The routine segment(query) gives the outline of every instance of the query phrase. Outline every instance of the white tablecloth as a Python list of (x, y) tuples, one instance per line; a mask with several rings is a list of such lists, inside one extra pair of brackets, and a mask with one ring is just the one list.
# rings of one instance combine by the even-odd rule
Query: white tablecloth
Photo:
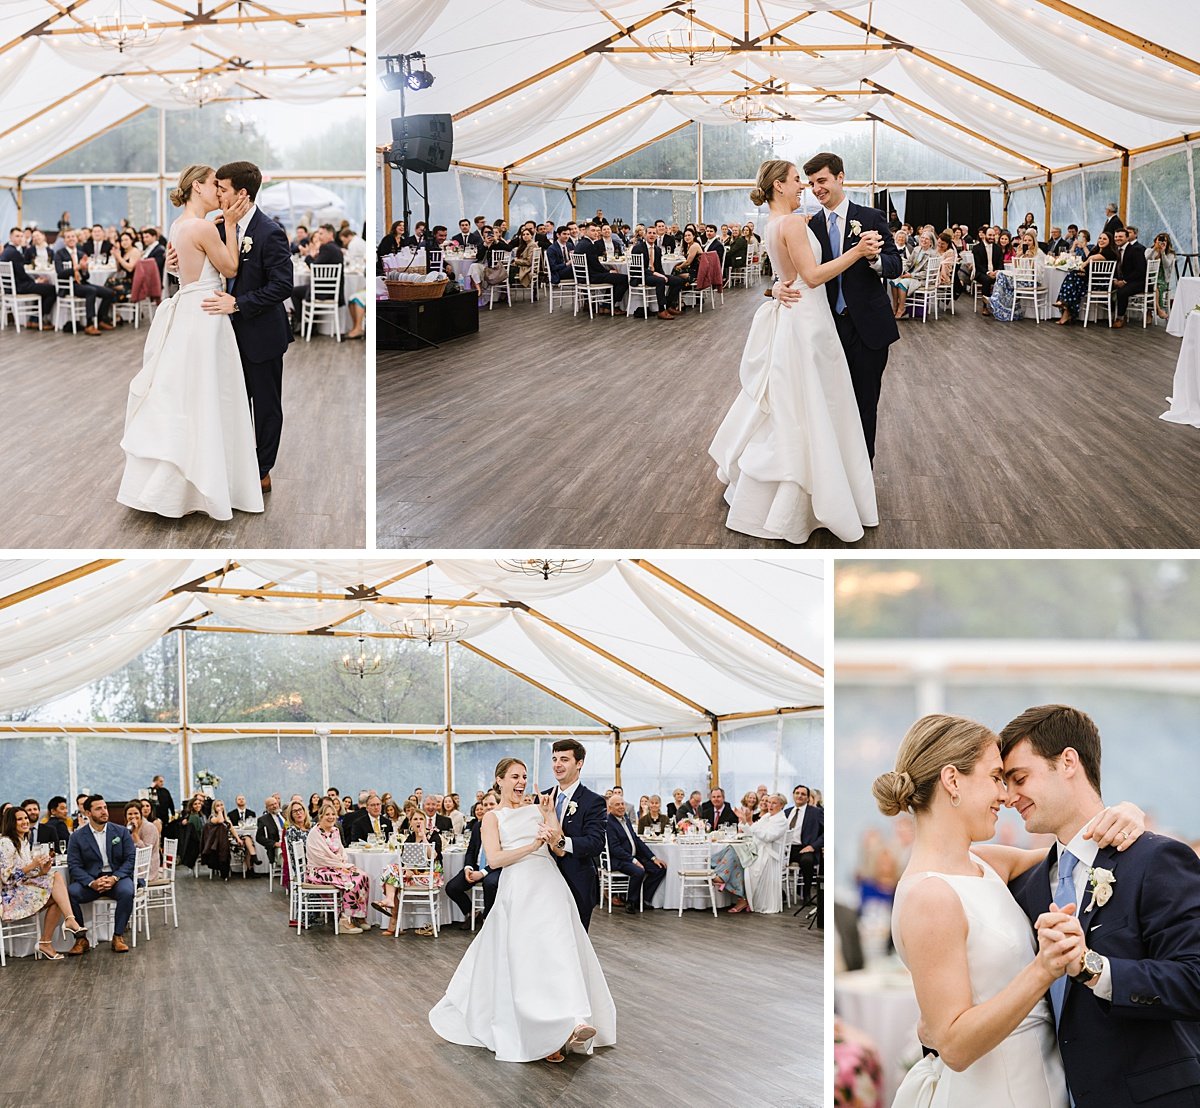
[[(676, 910), (680, 907), (680, 881), (678, 869), (681, 845), (677, 842), (647, 842), (647, 846), (666, 863), (667, 876), (659, 886), (651, 903), (654, 907)], [(684, 905), (685, 909), (697, 909), (712, 911), (706, 891), (689, 887)], [(732, 905), (736, 900), (730, 893), (714, 889), (716, 904), (718, 909)], [(713, 852), (729, 844), (723, 843), (711, 843), (710, 847)]]
[(1167, 326), (1167, 333), (1176, 337), (1183, 337), (1185, 333), (1185, 324), (1193, 308), (1200, 304), (1200, 277), (1185, 277), (1180, 279), (1175, 293), (1175, 297)]
[[(348, 849), (346, 853), (349, 860), (371, 879), (370, 900), (383, 900), (385, 886), (380, 881), (386, 866), (399, 862), (400, 856), (399, 851), (369, 851)], [(459, 921), (465, 918), (444, 892), (445, 884), (464, 868), (465, 850), (445, 849), (443, 856), (443, 885), (439, 893), (439, 926)], [(404, 927), (409, 928), (422, 926), (428, 922), (427, 914), (419, 909), (408, 908), (405, 914)], [(368, 921), (377, 926), (388, 927), (392, 920), (371, 908), (368, 913)]]
[(898, 1087), (909, 1067), (921, 1054), (916, 1034), (919, 1010), (911, 980), (906, 971), (860, 970), (835, 975), (835, 1011), (851, 1024), (871, 1038), (879, 1049), (883, 1068), (883, 1104), (890, 1104)]
[[(363, 292), (367, 286), (367, 276), (365, 271), (355, 272), (343, 268), (344, 295), (347, 302), (354, 294)], [(311, 274), (308, 266), (304, 263), (294, 264), (293, 285), (296, 290), (306, 289), (310, 283)], [(320, 334), (333, 335), (332, 321), (326, 318), (318, 318), (315, 329)], [(343, 306), (341, 310), (341, 332), (343, 336), (352, 327), (348, 307)]]
[[(1039, 319), (1058, 319), (1059, 311), (1051, 306), (1057, 301), (1063, 281), (1070, 270), (1047, 266), (1038, 271), (1039, 284), (1043, 286), (1043, 290), (1039, 296)], [(1025, 301), (1021, 303), (1026, 318), (1031, 317), (1033, 313)], [(1011, 276), (1015, 276), (1015, 268), (1006, 268), (1005, 272)]]
[(444, 258), (445, 262), (450, 265), (460, 285), (465, 289), (469, 289), (473, 286), (469, 279), (469, 273), (472, 266), (476, 264), (477, 259), (461, 256)]
[[(602, 263), (607, 267), (612, 268), (624, 274), (628, 275), (630, 268), (630, 257), (618, 259), (602, 259)], [(670, 275), (676, 266), (684, 260), (681, 256), (665, 256), (662, 258), (663, 272)]]
[[(102, 287), (116, 271), (116, 266), (91, 266), (88, 271), (89, 283)], [(54, 280), (58, 276), (55, 269), (41, 269), (27, 268), (27, 273), (36, 279), (47, 279)]]
[[(1172, 385), (1172, 395), (1167, 399), (1171, 406), (1160, 418), (1166, 421), (1189, 425), (1200, 429), (1200, 313), (1189, 310), (1184, 318), (1183, 339)], [(1200, 285), (1200, 279), (1184, 278), (1185, 282), (1195, 280)]]

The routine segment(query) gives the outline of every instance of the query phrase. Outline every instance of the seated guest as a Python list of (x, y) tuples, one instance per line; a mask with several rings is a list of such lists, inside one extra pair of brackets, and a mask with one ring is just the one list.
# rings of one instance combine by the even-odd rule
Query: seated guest
[(701, 814), (703, 804), (701, 790), (694, 790), (689, 794), (688, 801), (676, 813), (675, 819), (677, 824), (684, 821), (695, 821), (703, 818)]
[(26, 812), (29, 822), (29, 840), (31, 844), (37, 841), (37, 830), (41, 817), (40, 805), (34, 797), (21, 801), (20, 807)]
[(67, 802), (65, 797), (56, 795), (48, 800), (45, 821), (37, 825), (37, 842), (50, 844), (56, 852), (64, 852), (70, 837), (70, 832), (67, 815)]
[(502, 218), (498, 218), (493, 223), (493, 242), (489, 249), (502, 250), (513, 250), (513, 245), (509, 240), (507, 236), (508, 222)]
[(54, 871), (54, 849), (46, 850), (35, 860), (30, 843), (31, 823), (25, 809), (9, 807), (0, 818), (0, 920), (9, 923), (34, 916), (49, 904), (43, 921), (35, 957), (58, 961), (64, 957), (53, 949), (52, 938), (56, 926), (62, 918), (64, 934), (74, 935), (77, 944), (88, 942), (83, 936), (87, 929), (80, 925), (61, 873)]
[(148, 798), (144, 798), (137, 801), (141, 809), (144, 821), (150, 823), (157, 830), (160, 840), (163, 828), (162, 821), (156, 818), (153, 813), (153, 806), (151, 802)]
[(612, 227), (606, 223), (600, 226), (600, 235), (597, 241), (603, 258), (608, 260), (623, 256), (625, 252), (625, 246), (624, 241), (619, 234), (614, 234)]
[[(401, 886), (427, 888), (427, 876), (412, 868), (406, 869), (397, 863), (392, 863), (385, 868), (380, 880), (385, 888), (383, 900), (371, 902), (373, 908), (385, 915), (394, 916), (396, 912), (397, 889)], [(442, 847), (440, 835), (432, 831), (424, 813), (417, 809), (410, 818), (410, 829), (400, 842), (426, 845), (425, 857), (436, 862), (433, 880), (439, 886), (442, 881)], [(432, 925), (417, 929), (417, 935), (433, 935)], [(395, 935), (398, 923), (382, 932), (385, 936)], [(435, 800), (432, 795), (426, 798), (427, 806)]]
[[(110, 823), (106, 801), (98, 793), (84, 800), (85, 821), (72, 835), (68, 848), (69, 897), (73, 916), (80, 919), (82, 905), (100, 898), (116, 900), (112, 946), (113, 952), (122, 953), (129, 951), (124, 935), (132, 913), (134, 894), (133, 880), (136, 852), (132, 838), (125, 827)], [(68, 953), (73, 956), (85, 955), (90, 945), (85, 937), (77, 936), (75, 944)]]
[(673, 820), (677, 818), (681, 809), (684, 807), (685, 799), (685, 793), (683, 789), (676, 788), (672, 794), (673, 800), (667, 804), (667, 813), (668, 819)]
[(471, 887), (482, 882), (484, 901), (482, 918), (486, 917), (494, 902), (502, 870), (488, 868), (486, 854), (481, 838), (482, 814), (495, 808), (499, 802), (494, 793), (488, 792), (476, 806), (479, 812), (478, 818), (471, 821), (469, 842), (465, 856), (463, 869), (446, 883), (445, 890), (447, 896), (465, 916), (463, 927), (470, 927), (472, 914), (471, 901)]
[(626, 297), (628, 286), (628, 279), (625, 274), (606, 268), (603, 262), (604, 256), (600, 241), (601, 227), (593, 223), (585, 227), (585, 236), (580, 242), (577, 252), (584, 256), (590, 284), (610, 284), (613, 289), (613, 308), (601, 307), (597, 312), (602, 315), (625, 316), (625, 311), (615, 306)]
[(766, 814), (756, 822), (751, 822), (747, 811), (743, 810), (742, 817), (746, 827), (747, 838), (742, 842), (732, 844), (713, 853), (713, 870), (719, 874), (719, 886), (737, 895), (738, 899), (729, 911), (733, 914), (750, 911), (777, 913), (783, 909), (781, 875), (785, 847), (788, 834), (787, 818), (784, 813), (785, 799), (781, 794), (772, 794), (766, 798)]
[(729, 241), (725, 256), (724, 271), (726, 278), (731, 270), (739, 270), (745, 268), (749, 251), (749, 242), (745, 235), (745, 228), (736, 228)]
[(191, 806), (193, 802), (189, 800), (185, 808), (180, 810), (164, 827), (164, 839), (174, 839), (177, 843), (177, 865), (186, 868), (195, 868), (199, 855), (201, 834), (203, 826), (203, 817), (199, 816), (199, 830), (192, 822)]
[(208, 820), (204, 823), (201, 835), (200, 861), (225, 881), (229, 881), (232, 852), (234, 848), (240, 846), (238, 838), (227, 816), (224, 804), (221, 800), (215, 800)]
[(1035, 231), (1026, 230), (1020, 236), (1015, 258), (1034, 259), (1039, 265), (1044, 265), (1046, 256), (1042, 250)]
[(48, 244), (45, 234), (39, 229), (35, 229), (30, 236), (30, 241), (24, 248), (26, 264), (35, 269), (45, 271), (54, 269), (53, 250)]
[(129, 231), (121, 231), (111, 251), (111, 261), (116, 267), (115, 272), (108, 278), (106, 285), (114, 293), (116, 302), (124, 302), (129, 300), (133, 284), (133, 273), (142, 257), (142, 252), (135, 240), (133, 233)]
[(347, 262), (365, 263), (366, 253), (365, 242), (353, 228), (347, 227), (340, 230), (337, 235), (337, 244), (340, 248)]
[(159, 857), (159, 833), (154, 823), (146, 820), (140, 804), (132, 803), (127, 807), (126, 818), (127, 826), (135, 848), (147, 847), (151, 848), (149, 880), (153, 881), (157, 878), (160, 866)]
[(370, 794), (365, 805), (344, 821), (345, 841), (347, 845), (354, 842), (365, 841), (372, 835), (380, 842), (384, 841), (392, 834), (393, 826), (391, 819), (383, 813), (383, 803), (378, 795)]
[(709, 826), (712, 831), (723, 825), (738, 825), (738, 816), (732, 807), (726, 804), (724, 790), (718, 787), (711, 790), (710, 795), (710, 800), (701, 805), (700, 816)]
[[(1070, 239), (1063, 236), (1060, 227), (1051, 227), (1050, 235), (1045, 245), (1045, 253), (1052, 257), (1067, 253), (1071, 247)], [(1069, 226), (1068, 231), (1073, 230)]]
[[(1064, 326), (1076, 319), (1086, 294), (1090, 275), (1087, 268), (1095, 262), (1117, 261), (1117, 251), (1106, 232), (1101, 232), (1095, 248), (1088, 255), (1079, 269), (1068, 272), (1064, 278), (1060, 287), (1058, 300), (1052, 305), (1061, 309), (1059, 324)], [(1076, 239), (1077, 247), (1086, 247), (1089, 238), (1087, 230), (1080, 230)]]
[(760, 816), (758, 794), (752, 791), (743, 795), (741, 808), (750, 814), (750, 822), (755, 822)]
[(426, 256), (427, 273), (438, 268), (432, 252), (439, 251), (443, 252), (442, 270), (453, 279), (453, 271), (444, 260), (445, 245), (447, 240), (447, 228), (441, 224), (433, 227), (423, 244), (426, 251)]
[(112, 245), (104, 227), (99, 224), (94, 224), (91, 229), (90, 237), (79, 242), (79, 248), (81, 253), (90, 257), (93, 264), (107, 264), (111, 253)]
[[(262, 845), (267, 855), (270, 865), (274, 863), (277, 851), (284, 837), (285, 823), (280, 811), (279, 801), (273, 796), (265, 800), (265, 813), (257, 820), (255, 841)], [(303, 805), (300, 801), (299, 808), (303, 811)]]
[(539, 248), (544, 251), (548, 251), (554, 240), (554, 224), (550, 221), (547, 222), (538, 227), (535, 237), (535, 241)]
[(665, 863), (650, 850), (635, 831), (632, 823), (626, 812), (622, 795), (615, 792), (607, 801), (606, 839), (612, 869), (626, 875), (629, 881), (626, 899), (626, 912), (632, 914), (638, 912), (639, 892), (644, 907), (649, 908), (658, 887), (666, 876)]
[[(344, 266), (344, 256), (334, 241), (334, 234), (331, 226), (323, 225), (313, 231), (308, 244), (301, 252), (306, 265), (333, 265)], [(305, 300), (317, 299), (329, 302), (333, 298), (327, 295), (316, 297), (311, 283), (306, 287), (302, 286), (292, 293), (293, 317), (293, 331), (297, 333), (301, 330), (302, 306)], [(340, 307), (345, 304), (345, 284), (344, 279), (338, 283), (337, 302)]]
[(1016, 253), (1017, 245), (1014, 241), (1013, 237), (1006, 229), (999, 232), (998, 242), (1001, 249), (1004, 263), (1006, 266), (1011, 263)]
[(935, 247), (935, 253), (930, 264), (935, 264), (938, 268), (937, 284), (944, 287), (949, 286), (954, 289), (954, 296), (959, 293), (955, 285), (955, 273), (958, 262), (958, 252), (955, 248), (953, 239), (950, 233), (944, 231), (937, 236)]
[(465, 814), (460, 810), (456, 794), (448, 794), (442, 798), (441, 807), (441, 814), (451, 820), (452, 826), (452, 834), (461, 835), (467, 822)]
[[(381, 240), (377, 249), (377, 257), (395, 254), (407, 247), (413, 247), (417, 245), (416, 239), (407, 234), (404, 220), (396, 220), (392, 224), (388, 232)], [(296, 252), (302, 245), (297, 241)]]
[(308, 833), (306, 841), (307, 880), (313, 883), (333, 886), (341, 891), (339, 929), (340, 933), (357, 934), (370, 928), (366, 915), (371, 879), (347, 860), (337, 825), (337, 808), (331, 801), (322, 802), (318, 823)]
[(668, 827), (668, 816), (662, 809), (661, 796), (653, 795), (648, 798), (648, 807), (646, 812), (640, 816), (637, 822), (637, 832), (642, 834), (649, 830), (651, 834), (656, 836), (662, 834)]
[(310, 240), (309, 228), (305, 225), (297, 225), (292, 242), (292, 253), (300, 253), (308, 244)]
[(674, 274), (683, 277), (687, 287), (694, 286), (699, 274), (699, 267), (700, 257), (704, 250), (693, 227), (690, 225), (684, 229), (680, 243), (679, 252), (683, 254), (683, 261), (675, 267)]
[(705, 234), (704, 249), (716, 253), (723, 266), (725, 251), (725, 246), (721, 241), (717, 234), (717, 229), (715, 225), (708, 224), (704, 229)]
[[(0, 262), (8, 262), (12, 264), (16, 294), (21, 295), (36, 295), (41, 299), (42, 322), (41, 330), (53, 330), (52, 313), (57, 293), (53, 282), (42, 278), (35, 279), (26, 270), (27, 261), (31, 261), (25, 249), (21, 245), (23, 238), (20, 228), (11, 228), (9, 241), (0, 254)], [(26, 325), (28, 329), (39, 329), (35, 319), (29, 318)]]
[(235, 799), (235, 807), (228, 814), (231, 821), (236, 825), (240, 826), (253, 821), (258, 817), (254, 810), (248, 808), (245, 796), (239, 794)]
[(1130, 225), (1115, 232), (1114, 241), (1117, 253), (1117, 263), (1113, 288), (1116, 304), (1116, 315), (1113, 321), (1113, 328), (1125, 327), (1125, 316), (1130, 298), (1145, 293), (1147, 267), (1145, 248), (1137, 241), (1137, 228)]
[(470, 243), (471, 235), (472, 234), (470, 221), (464, 217), (459, 222), (458, 226), (459, 228), (458, 233), (451, 237), (450, 241), (456, 244), (461, 249), (465, 250)]
[(108, 288), (91, 284), (89, 278), (89, 257), (79, 249), (76, 231), (68, 230), (61, 236), (63, 243), (55, 251), (55, 266), (58, 277), (71, 280), (72, 295), (83, 299), (85, 304), (85, 334), (92, 336), (114, 329), (112, 319), (112, 304), (116, 295)]
[[(302, 801), (294, 799), (288, 806), (288, 817), (284, 832), (283, 869), (281, 882), (286, 889), (290, 882), (291, 859), (287, 847), (296, 842), (307, 843), (307, 838), (312, 825), (307, 809)], [(289, 921), (289, 926), (294, 927), (298, 925), (297, 919), (293, 917)]]
[(655, 221), (653, 225), (657, 238), (658, 243), (663, 252), (667, 254), (673, 253), (677, 244), (673, 235), (668, 231), (667, 226), (664, 220), (660, 219)]
[(238, 829), (255, 822), (257, 818), (255, 811), (246, 807), (246, 798), (239, 794), (235, 799), (235, 809), (228, 814), (229, 822), (235, 830), (235, 838), (242, 849), (246, 860), (246, 872), (249, 877), (258, 876), (254, 868), (257, 864), (257, 855), (252, 837), (248, 834), (241, 833)]
[(806, 786), (798, 785), (793, 792), (794, 805), (786, 809), (790, 861), (800, 866), (802, 904), (809, 900), (817, 866), (821, 858), (823, 843), (824, 814), (822, 809), (810, 803), (809, 791)]
[(320, 793), (316, 792), (311, 794), (308, 807), (310, 821), (315, 822), (319, 817), (320, 805), (323, 798)]
[(558, 284), (565, 280), (569, 281), (573, 279), (573, 272), (570, 258), (571, 248), (568, 228), (564, 225), (557, 228), (555, 234), (555, 240), (550, 246), (546, 254), (546, 258), (552, 284)]
[(143, 227), (140, 233), (142, 244), (142, 258), (154, 260), (159, 270), (161, 280), (164, 276), (165, 265), (166, 259), (165, 249), (159, 238), (157, 229), (152, 227)]
[(909, 264), (901, 275), (888, 281), (891, 288), (891, 295), (895, 319), (899, 320), (905, 316), (907, 295), (915, 289), (924, 285), (928, 267), (932, 262), (934, 247), (934, 239), (930, 232), (922, 230), (918, 237), (919, 246), (911, 257)]
[[(632, 255), (642, 258), (647, 284), (654, 285), (658, 310), (658, 318), (668, 320), (676, 319), (679, 297), (679, 291), (685, 284), (684, 278), (673, 274), (668, 275), (663, 271), (662, 251), (657, 241), (657, 227), (646, 228), (646, 241), (637, 243), (633, 248)], [(642, 308), (635, 310), (635, 316), (641, 316)]]
[(526, 288), (531, 287), (533, 276), (532, 266), (536, 247), (532, 228), (526, 227), (520, 231), (519, 241), (515, 245), (510, 266), (510, 280)]
[(981, 229), (983, 240), (975, 244), (972, 248), (975, 278), (985, 299), (983, 314), (989, 314), (986, 301), (991, 295), (996, 276), (1003, 270), (1004, 264), (1003, 253), (999, 245), (997, 229), (993, 227)]
[(424, 795), (422, 807), (425, 817), (425, 821), (431, 835), (435, 833), (453, 833), (453, 821), (441, 812), (441, 798), (435, 794)]

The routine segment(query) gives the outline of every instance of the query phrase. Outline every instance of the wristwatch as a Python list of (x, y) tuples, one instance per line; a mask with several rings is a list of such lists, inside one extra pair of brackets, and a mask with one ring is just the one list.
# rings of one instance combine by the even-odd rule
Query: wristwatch
[(560, 836), (560, 837), (556, 844), (557, 849), (561, 850), (565, 849), (566, 841), (567, 841), (565, 836)]
[(240, 307), (237, 302), (235, 297), (234, 306), (230, 314), (234, 314), (240, 312)]
[(1104, 967), (1104, 960), (1096, 951), (1088, 949), (1083, 957), (1081, 972), (1071, 977), (1072, 981), (1085, 986), (1090, 984), (1102, 974)]

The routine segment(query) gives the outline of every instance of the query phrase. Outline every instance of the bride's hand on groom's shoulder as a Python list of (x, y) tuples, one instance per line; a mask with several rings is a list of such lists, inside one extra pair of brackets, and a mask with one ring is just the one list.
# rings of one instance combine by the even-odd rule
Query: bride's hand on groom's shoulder
[(1095, 841), (1102, 848), (1115, 845), (1117, 851), (1122, 852), (1129, 848), (1146, 831), (1145, 812), (1133, 802), (1124, 801), (1103, 810), (1084, 832), (1084, 838)]

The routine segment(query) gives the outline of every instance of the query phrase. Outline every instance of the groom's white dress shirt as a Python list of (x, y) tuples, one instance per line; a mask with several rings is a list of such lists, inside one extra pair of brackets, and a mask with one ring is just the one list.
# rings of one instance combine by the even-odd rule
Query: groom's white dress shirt
[[(1084, 832), (1093, 821), (1089, 821), (1066, 845), (1055, 843), (1055, 860), (1051, 866), (1049, 875), (1051, 896), (1054, 896), (1058, 880), (1058, 861), (1063, 850), (1067, 850), (1079, 860), (1072, 874), (1076, 898), (1076, 916), (1087, 931), (1085, 908), (1092, 897), (1088, 879), (1099, 849), (1095, 840), (1083, 839)], [(1112, 994), (1111, 972), (1108, 959), (1100, 954), (1105, 967), (1091, 991), (1101, 999), (1111, 1002)]]
[[(825, 208), (825, 217), (828, 236), (832, 244), (834, 235), (829, 225), (829, 214), (836, 214), (839, 234), (839, 255), (844, 251), (846, 234), (848, 230), (847, 224), (848, 208), (851, 200), (845, 194), (839, 205), (834, 209)], [(881, 258), (877, 256), (867, 262), (877, 274), (882, 274)]]
[[(567, 788), (557, 788), (554, 799), (554, 804), (557, 809), (559, 796), (565, 796), (565, 800), (563, 810), (563, 818), (565, 819), (567, 809), (572, 801), (573, 796), (580, 784), (580, 780), (578, 778), (572, 785)], [(573, 845), (570, 837), (565, 837), (564, 852), (573, 852)]]

